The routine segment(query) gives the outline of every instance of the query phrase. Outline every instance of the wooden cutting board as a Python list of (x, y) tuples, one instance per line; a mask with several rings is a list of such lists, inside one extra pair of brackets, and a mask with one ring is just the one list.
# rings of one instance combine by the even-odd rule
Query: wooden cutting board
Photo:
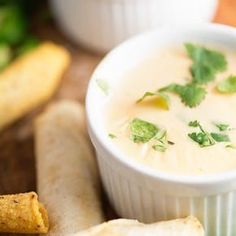
[[(40, 107), (4, 131), (0, 135), (0, 194), (4, 194), (24, 192), (36, 190), (35, 166), (34, 155), (34, 146), (32, 128), (33, 119), (45, 106)], [(74, 45), (68, 41), (62, 34), (60, 34), (53, 23), (48, 23), (39, 27), (36, 32), (42, 39), (48, 40), (52, 40), (63, 45), (68, 48), (72, 55), (72, 62), (68, 70), (65, 74), (60, 88), (55, 96), (50, 101), (54, 101), (62, 98), (75, 99), (83, 103), (84, 101), (88, 81), (94, 69), (101, 59), (103, 55), (98, 55)], [(236, 27), (236, 0), (220, 0), (219, 7), (215, 18), (215, 22), (231, 25)], [(113, 218), (115, 214), (111, 213), (109, 205), (105, 204), (108, 218)]]

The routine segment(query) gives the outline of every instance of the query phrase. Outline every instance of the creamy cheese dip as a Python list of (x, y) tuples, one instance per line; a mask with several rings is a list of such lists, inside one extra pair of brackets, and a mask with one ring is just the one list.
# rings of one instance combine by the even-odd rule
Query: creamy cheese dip
[[(199, 175), (223, 172), (231, 170), (236, 170), (236, 149), (232, 148), (226, 148), (227, 143), (221, 142), (209, 147), (201, 147), (187, 136), (198, 129), (189, 127), (188, 123), (194, 120), (198, 120), (207, 131), (220, 133), (214, 123), (224, 123), (229, 124), (231, 128), (236, 128), (236, 93), (231, 95), (220, 94), (215, 88), (217, 83), (232, 74), (236, 75), (236, 53), (226, 49), (213, 48), (224, 53), (228, 63), (228, 67), (226, 71), (222, 73), (217, 73), (215, 81), (208, 83), (205, 87), (207, 91), (206, 97), (199, 106), (192, 108), (185, 106), (177, 95), (168, 93), (171, 101), (169, 111), (156, 106), (150, 98), (141, 103), (137, 104), (136, 101), (147, 91), (155, 91), (160, 88), (173, 83), (185, 84), (191, 80), (191, 75), (189, 69), (192, 64), (192, 60), (188, 56), (183, 46), (181, 46), (178, 48), (168, 48), (154, 53), (140, 63), (125, 74), (120, 80), (119, 84), (112, 88), (109, 101), (106, 107), (106, 121), (107, 133), (112, 133), (117, 137), (110, 140), (128, 157), (145, 165), (160, 171), (183, 175)], [(165, 152), (159, 152), (154, 150), (150, 142), (146, 143), (134, 143), (130, 138), (130, 131), (129, 124), (135, 118), (139, 118), (150, 122), (167, 131), (168, 140), (172, 141), (175, 145), (169, 145)], [(232, 144), (236, 145), (236, 130), (232, 129), (226, 133), (230, 138)]]

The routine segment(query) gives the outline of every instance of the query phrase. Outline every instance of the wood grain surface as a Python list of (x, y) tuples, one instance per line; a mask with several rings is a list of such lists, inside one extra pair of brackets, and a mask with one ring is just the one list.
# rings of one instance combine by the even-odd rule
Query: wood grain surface
[[(32, 121), (36, 114), (38, 114), (44, 107), (46, 104), (38, 108), (19, 121), (8, 128), (0, 134), (0, 194), (16, 193), (36, 190), (35, 168), (34, 153), (34, 146), (32, 130)], [(57, 29), (53, 22), (48, 22), (41, 25), (37, 26), (35, 32), (40, 38), (47, 40), (52, 40), (65, 46), (72, 53), (72, 63), (64, 76), (60, 88), (50, 102), (63, 98), (70, 98), (75, 99), (83, 103), (84, 101), (88, 81), (94, 69), (101, 59), (102, 56), (84, 49), (69, 42)], [(236, 26), (236, 0), (220, 0), (219, 7), (215, 18), (215, 22)], [(113, 218), (114, 214), (110, 212), (110, 208), (106, 200), (104, 203), (108, 218)], [(11, 235), (9, 234), (1, 234), (4, 235)]]

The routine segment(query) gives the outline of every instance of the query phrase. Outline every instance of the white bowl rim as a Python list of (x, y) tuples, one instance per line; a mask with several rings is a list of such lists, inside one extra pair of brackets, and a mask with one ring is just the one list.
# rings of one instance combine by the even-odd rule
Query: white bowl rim
[(119, 53), (119, 52), (124, 46), (128, 46), (128, 44), (132, 44), (133, 40), (138, 40), (139, 37), (148, 36), (149, 34), (156, 33), (163, 31), (169, 31), (175, 27), (175, 29), (180, 29), (186, 31), (190, 30), (193, 31), (208, 31), (214, 33), (230, 34), (232, 38), (233, 35), (236, 40), (236, 29), (230, 26), (220, 24), (212, 23), (200, 23), (202, 24), (188, 25), (189, 24), (178, 26), (163, 26), (153, 30), (145, 32), (141, 34), (134, 36), (120, 44), (109, 52), (102, 60), (97, 66), (93, 73), (89, 82), (87, 91), (86, 100), (86, 114), (88, 126), (91, 131), (90, 136), (93, 135), (98, 142), (106, 151), (109, 154), (110, 158), (114, 158), (120, 162), (124, 165), (144, 175), (152, 178), (161, 180), (166, 182), (170, 182), (189, 185), (208, 185), (224, 183), (228, 182), (231, 180), (236, 180), (236, 170), (213, 174), (209, 174), (196, 176), (186, 175), (179, 175), (165, 172), (157, 170), (139, 163), (126, 157), (120, 153), (117, 152), (110, 144), (109, 138), (101, 135), (98, 131), (96, 123), (96, 120), (93, 119), (93, 110), (91, 105), (90, 107), (91, 100), (93, 96), (91, 92), (92, 81), (96, 79), (95, 75), (99, 72), (101, 66), (105, 66), (104, 65), (108, 59), (109, 61), (113, 54)]

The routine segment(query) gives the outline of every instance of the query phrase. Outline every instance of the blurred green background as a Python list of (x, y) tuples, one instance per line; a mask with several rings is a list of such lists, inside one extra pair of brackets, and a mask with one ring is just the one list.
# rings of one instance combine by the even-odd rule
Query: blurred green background
[(33, 23), (32, 20), (33, 19), (37, 21), (47, 21), (50, 17), (50, 13), (46, 5), (46, 1), (40, 1), (18, 0), (0, 0), (0, 70), (4, 69), (10, 62), (20, 55), (25, 53), (39, 44), (39, 40), (32, 32)]

